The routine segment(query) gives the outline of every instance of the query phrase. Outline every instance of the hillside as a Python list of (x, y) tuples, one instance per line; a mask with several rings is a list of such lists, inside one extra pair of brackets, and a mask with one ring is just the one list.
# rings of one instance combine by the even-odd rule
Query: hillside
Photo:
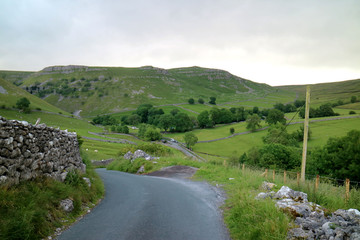
[[(328, 83), (310, 84), (311, 90), (311, 100), (312, 104), (318, 104), (330, 102), (334, 103), (341, 100), (345, 103), (350, 101), (351, 96), (355, 96), (360, 100), (360, 78), (355, 80), (351, 80), (335, 82)], [(280, 86), (276, 88), (288, 91), (293, 91), (299, 93), (299, 96), (305, 96), (306, 86), (304, 85), (290, 85), (286, 86)], [(352, 106), (348, 108), (355, 108)]]
[(20, 87), (40, 97), (49, 103), (69, 112), (81, 111), (81, 116), (92, 116), (100, 114), (119, 112), (132, 109), (142, 103), (150, 103), (154, 105), (160, 105), (182, 103), (186, 103), (189, 98), (202, 98), (207, 102), (211, 96), (217, 97), (217, 103), (222, 103), (246, 100), (250, 98), (261, 97), (275, 90), (270, 86), (253, 82), (233, 75), (223, 70), (211, 69), (196, 67), (169, 69), (169, 70), (148, 66), (137, 68), (107, 67), (67, 66), (46, 67), (40, 72), (33, 73), (23, 78)]
[(9, 81), (15, 84), (16, 85), (20, 85), (24, 79), (28, 77), (30, 75), (34, 73), (35, 72), (23, 71), (0, 71), (0, 78), (4, 79), (5, 80)]
[(70, 115), (63, 110), (50, 104), (47, 102), (35, 96), (7, 81), (0, 78), (0, 106), (3, 108), (11, 108), (15, 107), (16, 103), (20, 98), (25, 97), (30, 101), (30, 108), (33, 109), (40, 109), (44, 111), (52, 112), (53, 113), (57, 113), (61, 112), (64, 114)]

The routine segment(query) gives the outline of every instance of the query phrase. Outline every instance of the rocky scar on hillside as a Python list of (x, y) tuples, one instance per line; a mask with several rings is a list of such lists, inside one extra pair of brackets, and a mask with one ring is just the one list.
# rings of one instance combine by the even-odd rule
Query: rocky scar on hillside
[(330, 215), (326, 215), (323, 208), (319, 205), (308, 201), (306, 193), (295, 191), (284, 185), (277, 193), (268, 190), (270, 190), (268, 183), (264, 183), (263, 185), (268, 192), (259, 193), (256, 199), (261, 199), (270, 198), (274, 200), (277, 207), (295, 218), (295, 227), (289, 230), (287, 239), (295, 240), (302, 239), (322, 239), (345, 240), (360, 240), (360, 212), (355, 209), (344, 210), (340, 209)]
[(6, 183), (10, 185), (19, 183), (19, 181), (33, 179), (39, 176), (44, 176), (51, 177), (57, 180), (63, 181), (66, 177), (68, 172), (72, 170), (78, 170), (81, 172), (86, 172), (86, 167), (81, 158), (79, 150), (79, 146), (76, 134), (45, 126), (45, 124), (33, 125), (25, 121), (7, 120), (0, 116), (0, 184)]

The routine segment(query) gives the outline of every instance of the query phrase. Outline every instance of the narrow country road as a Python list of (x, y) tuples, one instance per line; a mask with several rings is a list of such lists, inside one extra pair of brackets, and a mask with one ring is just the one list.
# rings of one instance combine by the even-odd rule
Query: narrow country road
[(133, 175), (116, 171), (110, 171), (103, 169), (97, 170), (105, 184), (106, 195), (103, 201), (81, 220), (58, 237), (59, 240), (83, 239), (90, 240), (115, 239), (138, 240), (142, 239), (151, 240), (189, 240), (230, 239), (223, 223), (222, 216), (218, 208), (223, 199), (215, 189), (206, 183), (192, 181), (185, 179)]

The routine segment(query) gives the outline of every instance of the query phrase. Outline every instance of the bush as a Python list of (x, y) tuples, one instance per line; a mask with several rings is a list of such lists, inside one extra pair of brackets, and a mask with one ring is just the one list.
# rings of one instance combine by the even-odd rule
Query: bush
[(349, 114), (352, 115), (356, 114), (356, 112), (354, 111), (349, 111)]
[(230, 134), (234, 134), (235, 130), (232, 126), (230, 129)]
[(119, 156), (123, 156), (124, 155), (129, 151), (130, 151), (133, 153), (137, 150), (142, 150), (151, 155), (160, 156), (168, 156), (172, 154), (172, 153), (171, 149), (159, 144), (152, 143), (150, 144), (142, 144), (137, 146), (133, 145), (129, 145), (122, 148), (118, 154)]
[(189, 104), (194, 104), (195, 102), (196, 101), (192, 98), (188, 99), (188, 101)]
[(25, 97), (24, 97), (20, 99), (16, 102), (16, 107), (19, 109), (24, 111), (24, 112), (31, 109), (29, 109), (30, 103), (30, 101)]
[(199, 98), (198, 101), (199, 104), (204, 104), (204, 100), (201, 98)]

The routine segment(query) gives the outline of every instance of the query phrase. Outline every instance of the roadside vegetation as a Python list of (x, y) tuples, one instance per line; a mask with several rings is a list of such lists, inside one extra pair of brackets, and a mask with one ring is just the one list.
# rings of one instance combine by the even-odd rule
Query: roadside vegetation
[[(86, 174), (80, 174), (77, 172), (70, 172), (64, 182), (57, 181), (50, 178), (37, 178), (36, 180), (23, 182), (15, 186), (0, 186), (0, 239), (8, 240), (13, 239), (42, 239), (54, 233), (55, 229), (73, 223), (80, 215), (84, 214), (98, 203), (99, 199), (103, 197), (104, 192), (103, 183), (92, 167), (86, 155), (82, 153), (82, 157), (87, 166)], [(74, 203), (74, 209), (71, 213), (67, 213), (62, 210), (60, 206), (60, 201), (68, 198), (72, 199)], [(91, 179), (91, 187), (83, 180), (83, 176)]]

